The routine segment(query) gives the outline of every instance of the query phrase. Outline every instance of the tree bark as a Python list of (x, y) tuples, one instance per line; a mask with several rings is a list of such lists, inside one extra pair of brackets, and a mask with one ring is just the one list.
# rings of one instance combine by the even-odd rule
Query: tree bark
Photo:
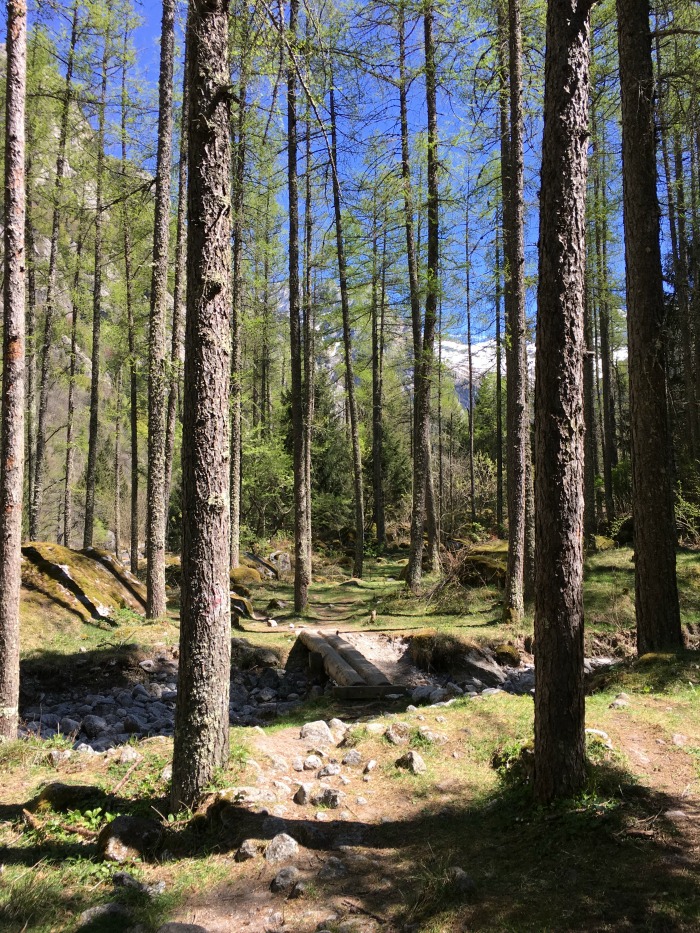
[(427, 209), (428, 219), (427, 242), (427, 276), (424, 326), (418, 361), (415, 395), (416, 412), (415, 421), (413, 487), (410, 549), (406, 580), (409, 588), (415, 592), (421, 581), (426, 481), (430, 467), (430, 400), (434, 359), (434, 341), (437, 316), (439, 281), (439, 217), (438, 144), (435, 53), (433, 33), (433, 6), (428, 2), (424, 14), (424, 35), (427, 115), (428, 119), (427, 158)]
[[(299, 270), (299, 210), (297, 156), (297, 81), (294, 63), (290, 58), (287, 65), (287, 123), (289, 234), (289, 294), (291, 395), (293, 446), (295, 522), (295, 612), (300, 613), (306, 609), (308, 601), (308, 587), (310, 582), (309, 551), (309, 523), (308, 519), (309, 493), (306, 483), (304, 440), (304, 414), (302, 368), (302, 347)], [(289, 0), (289, 31), (291, 44), (297, 42), (298, 0)]]
[(187, 174), (188, 166), (187, 151), (188, 147), (187, 130), (189, 99), (189, 88), (187, 79), (188, 65), (188, 54), (186, 45), (184, 60), (180, 136), (180, 152), (175, 260), (175, 273), (173, 301), (172, 335), (170, 359), (170, 378), (169, 382), (165, 448), (166, 482), (164, 497), (166, 509), (166, 532), (172, 482), (172, 471), (175, 449), (175, 439), (178, 401), (182, 372), (184, 319), (185, 315), (184, 286), (186, 277), (187, 245), (187, 228), (186, 223), (187, 201)]
[(247, 30), (244, 26), (241, 52), (234, 153), (233, 198), (233, 284), (232, 329), (230, 482), (231, 525), (230, 562), (232, 568), (239, 566), (240, 548), (241, 479), (242, 427), (242, 365), (241, 326), (243, 303), (243, 282), (242, 265), (245, 175), (246, 158), (247, 74), (248, 66), (246, 40)]
[[(466, 286), (466, 309), (468, 363), (469, 403), (468, 407), (469, 427), (469, 469), (470, 511), (471, 521), (473, 525), (477, 522), (475, 492), (474, 449), (474, 384), (472, 342), (471, 321), (471, 266), (469, 208), (468, 203), (465, 213), (465, 264)], [(466, 198), (469, 199), (470, 193), (468, 189)], [(499, 321), (497, 327), (501, 326)]]
[(56, 307), (55, 297), (58, 277), (58, 259), (59, 237), (63, 209), (62, 194), (65, 171), (69, 115), (73, 92), (72, 85), (78, 26), (79, 5), (76, 1), (73, 7), (71, 33), (64, 86), (53, 193), (52, 229), (51, 233), (44, 333), (40, 367), (39, 401), (34, 466), (33, 494), (30, 503), (29, 528), (30, 540), (37, 540), (39, 533), (39, 524), (43, 495), (46, 452), (46, 425), (50, 384), (49, 373), (51, 352), (53, 348)]
[(587, 168), (590, 34), (590, 4), (572, 0), (548, 4), (546, 35), (544, 121), (541, 182), (536, 389), (536, 524), (537, 570), (535, 608), (536, 684), (535, 701), (535, 796), (542, 803), (578, 792), (585, 779), (583, 655), (583, 388), (586, 178)]
[(183, 425), (183, 531), (180, 652), (171, 802), (173, 812), (193, 805), (228, 756), (230, 651), (229, 546), (229, 411), (231, 315), (230, 189), (231, 173), (228, 30), (228, 0), (192, 0), (188, 27), (190, 102), (189, 124), (188, 245), (187, 315)]
[(509, 95), (507, 119), (501, 121), (501, 128), (507, 126), (507, 145), (502, 147), (502, 177), (504, 192), (504, 257), (506, 261), (506, 382), (508, 522), (509, 540), (504, 612), (505, 621), (516, 623), (521, 619), (524, 611), (525, 533), (526, 503), (526, 449), (528, 430), (526, 395), (527, 366), (525, 340), (524, 233), (524, 175), (522, 99), (522, 44), (519, 0), (508, 0), (508, 49)]
[(94, 521), (100, 387), (100, 350), (102, 306), (103, 222), (103, 191), (105, 156), (106, 99), (111, 38), (108, 31), (104, 37), (104, 43), (101, 70), (101, 89), (98, 111), (97, 160), (94, 245), (94, 266), (91, 391), (90, 402), (88, 453), (86, 475), (85, 519), (83, 541), (83, 548), (92, 547)]
[(622, 103), (622, 150), (630, 393), (635, 561), (635, 602), (638, 654), (680, 648), (682, 641), (675, 563), (675, 525), (673, 503), (671, 441), (668, 422), (665, 355), (665, 319), (657, 183), (652, 64), (648, 0), (617, 0), (618, 38)]
[(497, 483), (496, 494), (496, 523), (499, 536), (504, 535), (503, 484), (503, 441), (502, 396), (502, 357), (501, 312), (502, 286), (500, 252), (499, 227), (497, 222), (496, 229), (495, 263), (496, 269), (496, 292), (495, 311), (496, 315), (495, 328), (496, 352), (496, 479)]
[(163, 0), (159, 86), (159, 106), (153, 251), (153, 267), (149, 324), (148, 441), (146, 555), (147, 617), (162, 618), (166, 612), (165, 565), (165, 530), (167, 506), (165, 499), (166, 471), (165, 458), (166, 410), (166, 352), (165, 327), (168, 275), (172, 146), (172, 117), (175, 0)]
[[(303, 305), (304, 337), (303, 357), (304, 361), (304, 454), (306, 475), (308, 538), (309, 554), (308, 558), (309, 584), (312, 578), (313, 559), (312, 552), (312, 448), (315, 405), (315, 330), (312, 285), (312, 253), (313, 231), (311, 168), (312, 163), (311, 146), (311, 122), (309, 110), (307, 108), (306, 129), (305, 178), (305, 202), (304, 217), (305, 231)], [(309, 27), (309, 22), (307, 18), (307, 34)]]
[(584, 531), (587, 543), (596, 532), (597, 528), (595, 481), (597, 473), (596, 438), (596, 426), (594, 396), (594, 378), (595, 350), (592, 337), (590, 291), (586, 286), (585, 301), (584, 337), (585, 343), (584, 372), (584, 415), (585, 431), (584, 454)]
[[(373, 217), (371, 318), (372, 334), (372, 442), (374, 522), (378, 549), (386, 546), (386, 534), (384, 500), (383, 453), (383, 351), (384, 291), (382, 286), (380, 299), (378, 225), (376, 198), (375, 194)], [(382, 258), (382, 266), (385, 260), (384, 254)], [(384, 242), (387, 237), (384, 231)]]
[(82, 228), (83, 219), (81, 210), (81, 225), (76, 250), (76, 261), (73, 284), (70, 363), (67, 414), (64, 500), (63, 521), (63, 544), (70, 549), (72, 545), (73, 513), (73, 492), (75, 464), (75, 443), (74, 439), (75, 401), (77, 370), (77, 333), (80, 305), (79, 294), (82, 269), (82, 256), (85, 234)]
[(121, 405), (122, 371), (120, 363), (117, 370), (115, 386), (116, 401), (115, 424), (114, 476), (115, 487), (114, 494), (114, 534), (115, 540), (114, 547), (116, 559), (121, 561), (121, 462)]
[(363, 571), (364, 541), (364, 503), (362, 465), (359, 432), (359, 422), (355, 389), (354, 365), (352, 355), (352, 338), (344, 238), (339, 184), (337, 168), (337, 126), (332, 72), (331, 75), (330, 106), (331, 132), (331, 156), (333, 163), (333, 195), (340, 296), (342, 313), (346, 395), (349, 414), (352, 452), (355, 520), (355, 553), (353, 575), (361, 579)]
[(0, 469), (0, 738), (15, 739), (17, 735), (19, 691), (21, 548), (24, 464), (25, 338), (25, 132), (27, 13), (26, 0), (7, 0), (7, 31), (4, 229), (4, 277), (2, 409)]
[[(128, 201), (124, 200), (121, 215), (124, 251), (125, 298), (127, 321), (127, 333), (129, 357), (130, 433), (130, 569), (133, 574), (137, 574), (139, 569), (139, 478), (138, 453), (138, 374), (133, 296), (132, 250)], [(124, 37), (121, 98), (121, 162), (122, 176), (126, 180), (127, 170), (127, 115), (128, 105), (127, 82), (127, 60), (129, 32), (125, 29)]]

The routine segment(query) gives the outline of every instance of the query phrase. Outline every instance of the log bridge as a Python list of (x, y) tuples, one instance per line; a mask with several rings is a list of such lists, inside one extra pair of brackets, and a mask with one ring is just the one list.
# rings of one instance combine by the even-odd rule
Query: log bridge
[(337, 684), (333, 691), (335, 696), (344, 699), (371, 699), (380, 698), (393, 694), (403, 694), (407, 692), (406, 686), (392, 684), (381, 670), (364, 657), (361, 652), (339, 634), (333, 634), (304, 630), (299, 633), (298, 640), (308, 651), (309, 668), (316, 673), (322, 671)]

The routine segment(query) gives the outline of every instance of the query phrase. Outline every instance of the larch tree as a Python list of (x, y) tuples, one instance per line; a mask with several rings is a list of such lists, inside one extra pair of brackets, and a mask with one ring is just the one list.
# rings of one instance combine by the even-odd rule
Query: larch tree
[(149, 385), (147, 516), (146, 539), (147, 563), (147, 614), (149, 618), (160, 618), (166, 614), (165, 568), (166, 482), (165, 448), (166, 432), (166, 395), (167, 383), (165, 325), (167, 301), (173, 118), (172, 113), (173, 88), (175, 0), (163, 0), (159, 86), (159, 106), (153, 251), (153, 266), (149, 328)]
[(95, 196), (93, 310), (90, 405), (89, 422), (88, 453), (86, 472), (85, 517), (83, 547), (87, 548), (93, 545), (100, 397), (102, 306), (102, 290), (104, 255), (103, 237), (104, 233), (104, 192), (106, 119), (107, 93), (112, 40), (110, 23), (108, 19), (104, 27), (99, 98), (97, 104), (98, 114)]
[(414, 590), (418, 587), (422, 573), (423, 542), (426, 489), (430, 467), (430, 417), (432, 382), (434, 366), (434, 343), (437, 319), (439, 284), (439, 208), (437, 96), (433, 6), (429, 1), (424, 10), (424, 31), (426, 98), (428, 124), (427, 147), (427, 255), (425, 312), (420, 352), (416, 367), (417, 371), (415, 398), (416, 409), (414, 436), (413, 496), (411, 522), (411, 540), (406, 580), (408, 587)]
[(25, 348), (25, 118), (27, 53), (27, 0), (7, 0), (7, 37), (4, 222), (3, 361), (0, 470), (0, 739), (15, 739), (17, 732), (19, 697), (21, 550), (24, 456)]
[(682, 638), (677, 585), (671, 448), (666, 395), (665, 318), (661, 257), (654, 115), (654, 92), (648, 0), (617, 0), (619, 57), (622, 106), (622, 141), (625, 249), (627, 277), (627, 309), (633, 485), (633, 504), (635, 559), (635, 603), (638, 653), (681, 648)]
[(287, 51), (287, 143), (288, 163), (287, 180), (289, 220), (289, 295), (291, 398), (294, 476), (295, 590), (294, 602), (296, 613), (304, 611), (308, 602), (308, 589), (311, 575), (308, 513), (310, 492), (307, 486), (307, 478), (304, 437), (304, 414), (302, 368), (302, 339), (299, 268), (299, 202), (298, 179), (297, 81), (296, 64), (294, 60), (298, 21), (298, 0), (289, 0), (289, 47)]
[(231, 168), (228, 0), (191, 0), (188, 23), (189, 139), (187, 300), (184, 381), (183, 432), (183, 512), (181, 622), (178, 696), (176, 711), (171, 804), (174, 811), (193, 805), (228, 755), (230, 651), (229, 542), (230, 529), (228, 456), (230, 439), (229, 408), (231, 342)]
[(542, 150), (535, 416), (536, 444), (536, 540), (535, 641), (536, 663), (535, 719), (535, 796), (542, 803), (578, 792), (585, 778), (583, 651), (583, 360), (584, 356), (585, 228), (589, 96), (590, 4), (587, 0), (559, 0), (548, 4), (545, 68), (544, 128)]

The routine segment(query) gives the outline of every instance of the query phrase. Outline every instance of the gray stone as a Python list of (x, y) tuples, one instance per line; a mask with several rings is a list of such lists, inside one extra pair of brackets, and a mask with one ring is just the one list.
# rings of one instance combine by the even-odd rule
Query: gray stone
[(304, 759), (303, 764), (303, 770), (312, 771), (316, 770), (322, 766), (322, 760), (319, 756), (315, 754), (311, 754)]
[(431, 685), (421, 685), (414, 689), (411, 695), (412, 702), (416, 704), (429, 702), (429, 699), (431, 694), (435, 688)]
[(451, 696), (450, 691), (444, 688), (437, 688), (433, 689), (429, 696), (429, 700), (431, 704), (440, 703), (447, 699)]
[(79, 924), (78, 929), (95, 924), (99, 921), (114, 918), (122, 918), (125, 920), (131, 916), (131, 911), (123, 904), (113, 902), (111, 903), (97, 905), (87, 909), (80, 914), (78, 920)]
[(481, 695), (485, 697), (490, 696), (496, 695), (503, 692), (500, 688), (490, 687), (483, 690)]
[(145, 857), (152, 855), (160, 842), (162, 837), (162, 829), (159, 823), (149, 818), (120, 815), (111, 822), (104, 826), (98, 837), (97, 844), (98, 854), (102, 856), (105, 860), (120, 863)]
[(89, 738), (94, 739), (108, 730), (108, 724), (104, 719), (95, 715), (86, 715), (82, 722), (82, 730)]
[(345, 877), (348, 873), (348, 869), (341, 859), (331, 855), (319, 872), (317, 878), (322, 881), (328, 881), (337, 880)]
[(335, 776), (340, 774), (341, 767), (338, 763), (330, 762), (322, 768), (318, 772), (317, 776), (319, 779), (324, 777)]
[(342, 760), (342, 764), (346, 766), (356, 766), (362, 763), (362, 756), (357, 749), (352, 749), (346, 753)]
[(297, 899), (305, 896), (307, 892), (307, 888), (306, 884), (302, 881), (298, 881), (294, 886), (289, 896), (290, 899)]
[(241, 845), (237, 851), (235, 857), (235, 862), (243, 862), (255, 858), (259, 854), (260, 848), (259, 844), (256, 840), (250, 839), (246, 839)]
[(389, 726), (384, 733), (384, 738), (393, 745), (403, 745), (408, 744), (410, 733), (410, 728), (408, 724), (401, 722), (396, 722)]
[(377, 767), (377, 761), (371, 758), (366, 764), (363, 770), (364, 774), (368, 774), (372, 771)]
[(313, 790), (313, 784), (307, 783), (302, 783), (298, 788), (293, 798), (296, 803), (300, 805), (306, 805), (310, 801)]
[(292, 764), (292, 769), (295, 771), (300, 772), (304, 770), (304, 760), (300, 757), (302, 756), (298, 756), (293, 759)]
[(396, 767), (408, 770), (409, 771), (414, 774), (424, 773), (427, 769), (426, 765), (422, 757), (416, 752), (411, 750), (395, 762)]
[(337, 789), (328, 787), (324, 787), (312, 793), (310, 801), (313, 805), (327, 807), (331, 809), (338, 809), (342, 800), (346, 796), (343, 792)]
[(325, 745), (334, 745), (335, 743), (330, 728), (326, 722), (321, 720), (310, 722), (303, 725), (300, 731), (300, 738), (309, 740), (311, 743)]
[(153, 884), (147, 884), (142, 882), (125, 872), (116, 872), (112, 877), (112, 881), (115, 887), (121, 887), (136, 891), (139, 893), (148, 897), (156, 897), (164, 893), (166, 886), (164, 881), (160, 881)]
[(477, 677), (485, 684), (490, 687), (495, 687), (499, 686), (505, 682), (507, 675), (495, 661), (476, 651), (470, 651), (465, 656), (463, 660), (464, 665), (470, 675)]
[(283, 893), (292, 889), (300, 879), (300, 871), (294, 866), (288, 866), (279, 871), (271, 883), (270, 888), (273, 893)]
[(290, 861), (297, 857), (299, 850), (298, 844), (292, 837), (285, 833), (278, 833), (269, 843), (265, 852), (265, 860), (273, 864), (281, 862)]
[(463, 895), (473, 894), (476, 889), (476, 885), (473, 879), (461, 867), (453, 866), (447, 870), (447, 876), (454, 890)]

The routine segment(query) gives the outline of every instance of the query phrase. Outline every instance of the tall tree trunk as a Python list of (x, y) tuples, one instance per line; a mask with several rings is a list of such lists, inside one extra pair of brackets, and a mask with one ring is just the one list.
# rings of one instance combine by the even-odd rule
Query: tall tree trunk
[[(293, 444), (295, 524), (295, 612), (300, 613), (305, 610), (308, 602), (308, 588), (310, 581), (309, 552), (309, 523), (308, 519), (309, 493), (306, 482), (304, 439), (304, 415), (302, 365), (302, 345), (299, 272), (299, 209), (297, 159), (297, 81), (294, 63), (290, 58), (287, 65), (287, 126), (288, 172), (289, 246), (289, 293), (291, 396)], [(289, 0), (289, 31), (291, 44), (297, 43), (298, 0)]]
[[(475, 494), (474, 445), (474, 385), (471, 316), (471, 265), (470, 242), (469, 209), (468, 202), (465, 214), (465, 262), (466, 284), (466, 316), (467, 330), (469, 401), (468, 409), (469, 425), (469, 469), (470, 511), (471, 521), (474, 525), (477, 520)], [(467, 196), (467, 201), (471, 195), (468, 189)], [(497, 327), (501, 326), (499, 321)]]
[(77, 334), (80, 306), (80, 282), (82, 270), (82, 258), (85, 236), (83, 225), (83, 214), (81, 209), (81, 227), (76, 248), (76, 260), (73, 283), (72, 306), (71, 337), (67, 415), (65, 477), (63, 520), (63, 544), (70, 549), (72, 545), (73, 513), (73, 494), (75, 463), (75, 446), (74, 434), (76, 381), (77, 377)]
[(541, 180), (536, 391), (536, 520), (537, 569), (535, 608), (536, 683), (535, 700), (535, 796), (543, 803), (578, 792), (585, 779), (583, 652), (583, 392), (586, 174), (587, 168), (590, 31), (590, 4), (576, 0), (548, 4), (545, 67), (544, 125)]
[[(136, 329), (134, 316), (133, 291), (132, 250), (128, 201), (124, 200), (121, 215), (124, 251), (125, 298), (127, 321), (127, 333), (129, 357), (130, 439), (130, 571), (137, 575), (139, 568), (139, 477), (138, 454), (138, 374), (136, 344)], [(122, 177), (126, 180), (128, 167), (127, 152), (127, 112), (128, 108), (127, 69), (129, 30), (125, 29), (124, 37), (121, 98), (121, 161)]]
[(502, 390), (502, 357), (501, 312), (502, 285), (499, 232), (499, 226), (497, 222), (496, 227), (496, 244), (495, 255), (496, 277), (496, 314), (495, 329), (496, 351), (496, 480), (497, 484), (496, 493), (496, 522), (499, 536), (504, 535), (503, 484), (503, 445)]
[(0, 467), (0, 738), (16, 739), (18, 726), (20, 625), (19, 616), (21, 576), (21, 542), (24, 464), (25, 337), (25, 135), (27, 13), (25, 0), (7, 0), (7, 31), (4, 233), (3, 381)]
[[(313, 563), (312, 554), (312, 447), (315, 406), (315, 332), (312, 281), (312, 253), (313, 231), (311, 170), (312, 161), (311, 148), (311, 125), (310, 114), (307, 108), (306, 129), (305, 178), (305, 206), (304, 215), (305, 231), (303, 305), (304, 313), (304, 452), (306, 474), (308, 537), (309, 555), (308, 559), (309, 575), (309, 583), (311, 580)], [(309, 21), (307, 17), (307, 34), (309, 29)]]
[(362, 466), (359, 432), (359, 422), (355, 390), (354, 367), (352, 356), (352, 338), (344, 238), (338, 174), (337, 145), (337, 126), (332, 72), (331, 74), (330, 107), (331, 131), (331, 156), (333, 164), (333, 193), (337, 254), (342, 315), (346, 394), (350, 425), (352, 452), (355, 519), (355, 553), (353, 573), (355, 577), (362, 577), (364, 549), (364, 504)]
[(188, 27), (190, 100), (189, 137), (187, 320), (183, 422), (183, 528), (180, 655), (171, 801), (173, 812), (193, 805), (228, 756), (230, 652), (229, 545), (229, 472), (226, 460), (229, 448), (230, 328), (231, 306), (230, 190), (231, 176), (228, 22), (228, 0), (193, 0)]
[(522, 131), (522, 45), (519, 0), (508, 0), (508, 23), (509, 99), (507, 121), (502, 118), (501, 129), (507, 123), (507, 146), (502, 146), (502, 174), (504, 193), (504, 251), (506, 263), (506, 394), (507, 428), (508, 525), (509, 537), (508, 560), (504, 606), (504, 618), (509, 622), (519, 622), (524, 611), (525, 531), (526, 503), (526, 451), (528, 428), (526, 397), (527, 364), (525, 342), (524, 231), (524, 165)]
[(105, 152), (106, 99), (108, 77), (108, 66), (110, 55), (111, 37), (108, 31), (104, 37), (104, 43), (101, 70), (101, 89), (98, 111), (97, 159), (95, 207), (93, 307), (92, 348), (91, 360), (92, 364), (90, 402), (88, 452), (86, 475), (85, 519), (83, 541), (83, 548), (92, 547), (94, 521), (100, 387), (100, 351), (102, 304), (103, 224), (103, 195)]
[(65, 171), (69, 115), (73, 92), (73, 74), (78, 25), (79, 4), (76, 0), (73, 7), (72, 22), (61, 113), (53, 192), (53, 204), (44, 334), (40, 366), (39, 400), (34, 469), (33, 495), (30, 504), (29, 527), (30, 539), (36, 540), (39, 533), (39, 524), (43, 495), (46, 452), (46, 425), (50, 384), (49, 376), (50, 358), (54, 342), (54, 327), (56, 312), (56, 291), (58, 275), (58, 258), (59, 236), (63, 209), (62, 194)]
[(165, 563), (165, 530), (167, 506), (165, 499), (166, 470), (165, 462), (166, 406), (166, 352), (165, 329), (168, 276), (171, 171), (172, 157), (174, 33), (175, 0), (163, 0), (159, 86), (159, 105), (157, 162), (156, 166), (153, 253), (153, 267), (149, 324), (148, 439), (146, 554), (147, 617), (162, 618), (166, 612)]
[(608, 234), (606, 217), (605, 188), (606, 179), (603, 165), (605, 141), (602, 129), (598, 132), (595, 109), (592, 113), (592, 130), (595, 148), (594, 175), (594, 235), (596, 266), (596, 293), (598, 312), (600, 343), (603, 415), (603, 474), (607, 523), (614, 521), (615, 511), (613, 488), (613, 468), (617, 462), (617, 455), (614, 407), (614, 399), (612, 391), (612, 356), (610, 338), (610, 316), (606, 243)]
[[(371, 325), (372, 329), (372, 443), (374, 520), (377, 546), (384, 549), (386, 543), (386, 535), (384, 501), (383, 447), (383, 331), (384, 300), (383, 287), (380, 301), (380, 285), (377, 205), (375, 191), (373, 219), (372, 258)], [(382, 266), (385, 260), (384, 254), (382, 258)]]
[(25, 247), (27, 292), (26, 311), (26, 453), (27, 497), (26, 515), (30, 515), (34, 495), (36, 430), (35, 419), (36, 410), (37, 338), (36, 314), (37, 304), (35, 246), (35, 229), (33, 217), (33, 141), (33, 121), (29, 120), (26, 129), (26, 148), (27, 152), (26, 169)]
[(179, 392), (182, 373), (184, 317), (185, 306), (184, 295), (184, 286), (186, 277), (187, 247), (187, 230), (186, 223), (187, 201), (187, 175), (188, 165), (187, 152), (188, 146), (187, 129), (189, 98), (189, 87), (187, 79), (188, 65), (187, 47), (185, 47), (181, 112), (177, 221), (175, 255), (175, 272), (173, 300), (172, 334), (170, 360), (170, 374), (168, 394), (165, 449), (166, 481), (164, 498), (166, 509), (166, 530), (172, 484), (172, 471), (175, 449), (175, 439)]
[(673, 650), (682, 645), (675, 559), (675, 528), (671, 464), (671, 446), (666, 399), (665, 322), (657, 183), (652, 64), (648, 0), (617, 0), (619, 61), (621, 82), (623, 179), (630, 398), (630, 422), (632, 446), (633, 501), (635, 557), (635, 602), (638, 652)]
[(116, 559), (121, 560), (121, 473), (121, 401), (122, 379), (122, 369), (120, 364), (117, 371), (115, 386), (116, 399), (115, 428), (114, 473), (115, 488), (114, 493), (114, 534), (115, 540), (114, 547)]
[(594, 397), (594, 376), (595, 354), (592, 335), (591, 316), (590, 289), (586, 286), (585, 299), (584, 339), (585, 343), (584, 372), (584, 413), (585, 431), (584, 454), (584, 531), (587, 543), (597, 530), (595, 481), (597, 473), (596, 440), (596, 427)]
[(242, 422), (242, 368), (241, 325), (243, 306), (243, 281), (242, 266), (246, 146), (247, 86), (248, 50), (245, 42), (247, 30), (244, 26), (241, 55), (233, 164), (233, 254), (232, 258), (233, 278), (231, 381), (231, 437), (230, 460), (230, 496), (231, 518), (230, 563), (233, 569), (239, 565), (240, 545)]
[(427, 153), (427, 208), (428, 220), (427, 243), (427, 273), (425, 314), (416, 385), (416, 408), (414, 451), (413, 492), (410, 553), (406, 579), (409, 588), (415, 591), (421, 581), (426, 481), (430, 467), (430, 403), (439, 281), (439, 195), (435, 49), (433, 35), (433, 3), (427, 2), (424, 14), (424, 30), (426, 97), (428, 124)]

